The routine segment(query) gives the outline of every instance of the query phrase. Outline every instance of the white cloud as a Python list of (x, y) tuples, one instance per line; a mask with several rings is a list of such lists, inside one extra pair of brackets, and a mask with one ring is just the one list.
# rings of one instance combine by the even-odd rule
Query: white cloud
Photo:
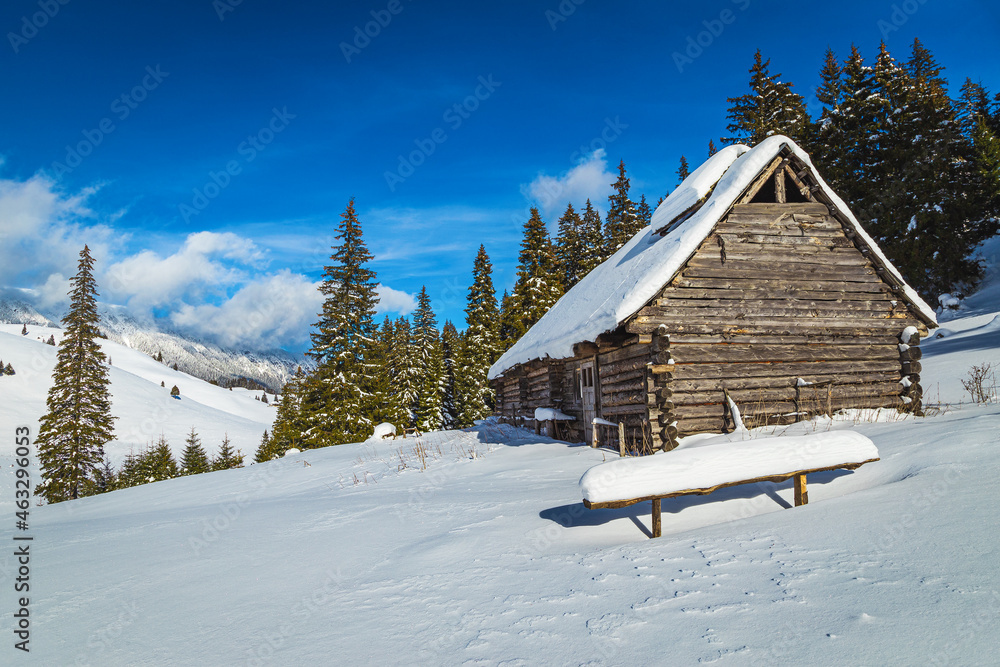
[(402, 316), (408, 314), (417, 308), (417, 303), (415, 297), (411, 294), (380, 284), (378, 284), (377, 289), (379, 298), (379, 302), (376, 308), (377, 313), (396, 313)]
[(110, 266), (105, 273), (106, 296), (110, 299), (127, 305), (130, 309), (142, 313), (158, 307), (167, 307), (179, 301), (199, 300), (207, 295), (223, 295), (227, 288), (241, 285), (247, 278), (240, 266), (258, 264), (264, 256), (253, 242), (232, 233), (199, 232), (189, 235), (179, 251), (164, 257), (151, 250), (144, 250)]
[(97, 191), (97, 187), (87, 188), (75, 193), (67, 193), (60, 190), (55, 182), (41, 173), (26, 180), (0, 179), (0, 242), (4, 249), (4, 257), (0, 265), (0, 285), (19, 287), (32, 287), (45, 283), (52, 274), (70, 275), (75, 272), (78, 255), (84, 245), (89, 245), (94, 256), (99, 260), (108, 256), (110, 247), (117, 243), (111, 230), (86, 204), (86, 200)]
[(181, 330), (214, 340), (225, 346), (254, 349), (266, 349), (286, 346), (297, 347), (307, 343), (310, 325), (315, 322), (323, 302), (323, 296), (317, 289), (318, 285), (303, 276), (285, 270), (246, 284), (230, 298), (220, 304), (180, 305), (169, 317), (171, 324)]
[(605, 151), (599, 148), (574, 167), (559, 176), (550, 176), (540, 172), (531, 183), (521, 186), (522, 194), (538, 206), (546, 221), (551, 222), (559, 217), (565, 210), (568, 203), (572, 203), (578, 209), (582, 208), (589, 197), (594, 206), (603, 209), (603, 204), (613, 189), (611, 185), (617, 178), (617, 174), (608, 170)]

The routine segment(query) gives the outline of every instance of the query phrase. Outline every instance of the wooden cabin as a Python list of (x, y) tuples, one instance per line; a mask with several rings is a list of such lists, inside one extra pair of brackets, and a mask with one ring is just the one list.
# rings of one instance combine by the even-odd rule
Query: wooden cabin
[(777, 135), (753, 147), (726, 146), (690, 175), (657, 209), (649, 226), (560, 299), (550, 311), (489, 370), (497, 395), (496, 413), (507, 422), (530, 423), (536, 408), (555, 408), (572, 417), (566, 439), (617, 443), (618, 425), (623, 424), (627, 446), (636, 450), (673, 449), (679, 436), (702, 432), (722, 432), (734, 428), (729, 399), (735, 403), (748, 426), (790, 422), (845, 408), (887, 407), (920, 412), (920, 338), (937, 325), (934, 311), (909, 287), (794, 141)]

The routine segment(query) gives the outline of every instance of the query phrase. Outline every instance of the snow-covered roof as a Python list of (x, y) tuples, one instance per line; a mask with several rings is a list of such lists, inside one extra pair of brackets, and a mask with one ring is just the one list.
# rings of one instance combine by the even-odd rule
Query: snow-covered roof
[[(861, 226), (840, 197), (823, 181), (806, 153), (787, 137), (775, 134), (752, 148), (742, 145), (728, 146), (717, 152), (686, 178), (655, 211), (650, 225), (637, 234), (611, 257), (593, 270), (567, 293), (514, 345), (490, 369), (488, 378), (493, 379), (513, 366), (537, 359), (573, 357), (573, 344), (597, 339), (601, 334), (612, 331), (647, 304), (679, 271), (757, 176), (786, 148), (810, 168), (821, 190), (870, 251), (873, 259), (895, 278), (908, 301), (925, 321), (936, 324), (935, 313), (906, 282)], [(707, 201), (679, 224), (675, 222), (707, 196)], [(659, 231), (672, 222), (676, 226), (662, 236)]]

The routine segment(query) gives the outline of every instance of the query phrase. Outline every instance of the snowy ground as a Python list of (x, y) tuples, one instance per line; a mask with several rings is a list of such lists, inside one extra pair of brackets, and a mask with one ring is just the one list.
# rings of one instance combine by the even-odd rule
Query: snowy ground
[[(471, 665), (768, 664), (993, 664), (1000, 625), (1000, 537), (996, 480), (1000, 471), (1000, 406), (964, 405), (960, 381), (970, 364), (1000, 360), (994, 329), (961, 319), (944, 325), (956, 333), (925, 345), (924, 377), (935, 406), (926, 419), (856, 414), (792, 426), (789, 433), (851, 428), (873, 439), (883, 460), (852, 471), (809, 476), (810, 505), (792, 509), (792, 483), (743, 486), (663, 501), (663, 538), (649, 540), (649, 503), (618, 510), (583, 509), (576, 482), (588, 468), (616, 455), (498, 427), (310, 451), (267, 464), (158, 483), (32, 511), (32, 653), (15, 658), (24, 664), (119, 665), (467, 664)], [(181, 391), (199, 411), (233, 427), (241, 419), (253, 425), (258, 402), (207, 386)], [(12, 634), (14, 558), (8, 548), (0, 556), (0, 585), (5, 636), (0, 662), (14, 664)], [(34, 419), (12, 393), (4, 393), (0, 453), (8, 470), (14, 422)], [(129, 374), (158, 390), (163, 366), (143, 370), (115, 350), (116, 401), (132, 400), (117, 389)], [(0, 525), (5, 540), (14, 523), (10, 475), (3, 476), (0, 506), (10, 519)], [(16, 347), (0, 333), (0, 357), (37, 344), (19, 337)]]

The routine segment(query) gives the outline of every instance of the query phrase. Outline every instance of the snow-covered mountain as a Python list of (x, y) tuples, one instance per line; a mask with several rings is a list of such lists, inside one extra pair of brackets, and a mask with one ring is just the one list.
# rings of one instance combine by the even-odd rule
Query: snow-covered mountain
[[(108, 339), (153, 357), (162, 354), (164, 363), (192, 376), (224, 385), (243, 379), (252, 380), (272, 392), (278, 392), (299, 365), (310, 368), (310, 361), (302, 355), (293, 355), (282, 350), (261, 352), (257, 351), (227, 349), (208, 342), (196, 340), (174, 332), (163, 331), (153, 323), (142, 322), (133, 316), (124, 307), (101, 304), (101, 329)], [(0, 300), (0, 324), (25, 324), (46, 327), (59, 327), (57, 316), (45, 316), (25, 301), (13, 299)]]

